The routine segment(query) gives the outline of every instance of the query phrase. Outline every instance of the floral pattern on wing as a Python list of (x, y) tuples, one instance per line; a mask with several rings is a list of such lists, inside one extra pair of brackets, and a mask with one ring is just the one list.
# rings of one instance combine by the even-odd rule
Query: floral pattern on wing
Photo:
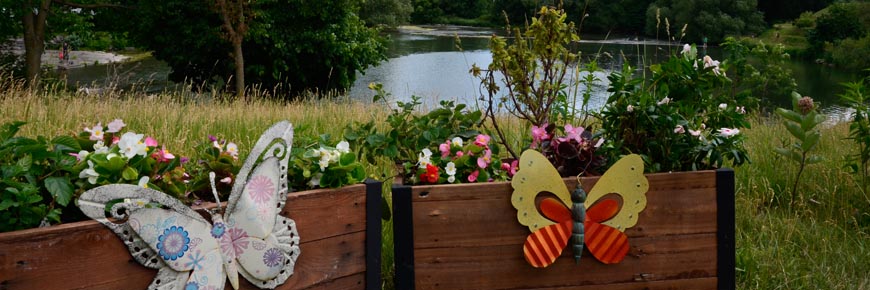
[(248, 247), (249, 242), (243, 239), (248, 237), (247, 233), (243, 230), (238, 228), (231, 228), (226, 231), (226, 233), (221, 237), (220, 242), (221, 252), (229, 255), (230, 258), (234, 258), (242, 254)]
[(283, 264), (284, 260), (284, 256), (278, 248), (271, 248), (264, 253), (263, 260), (265, 264), (270, 267), (275, 267)]
[(163, 234), (158, 237), (157, 249), (163, 259), (169, 261), (169, 260), (173, 261), (183, 256), (185, 252), (189, 249), (190, 240), (188, 232), (183, 227), (177, 226), (172, 226), (169, 228), (165, 229)]
[(262, 204), (266, 203), (271, 200), (275, 187), (271, 179), (265, 176), (259, 175), (253, 177), (247, 185), (247, 189), (250, 194), (251, 199), (258, 204)]

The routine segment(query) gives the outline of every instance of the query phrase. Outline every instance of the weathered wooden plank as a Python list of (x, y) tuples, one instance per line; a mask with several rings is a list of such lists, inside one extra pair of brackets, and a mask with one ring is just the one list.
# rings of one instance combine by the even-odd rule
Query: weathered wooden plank
[(365, 274), (360, 273), (349, 276), (343, 277), (330, 281), (322, 283), (306, 288), (301, 288), (301, 290), (331, 290), (354, 289), (362, 289), (365, 284)]
[[(131, 258), (129, 252), (117, 236), (102, 225), (94, 221), (85, 221), (46, 228), (26, 230), (0, 234), (0, 290), (11, 289), (144, 289), (156, 275), (156, 271), (141, 266)], [(302, 242), (300, 246), (302, 251), (293, 276), (280, 289), (297, 289), (328, 283), (339, 285), (351, 285), (344, 283), (332, 283), (331, 281), (365, 272), (366, 185), (356, 185), (336, 190), (320, 190), (291, 193), (282, 213), (296, 221)], [(321, 289), (348, 289), (343, 287)]]
[[(426, 188), (414, 188), (413, 206), (414, 226), (414, 248), (469, 246), (506, 245), (522, 244), (529, 232), (527, 228), (516, 222), (516, 211), (510, 203), (511, 189), (503, 184), (483, 184), (478, 185)], [(715, 183), (710, 183), (708, 179), (716, 180), (712, 174), (692, 174), (704, 180), (675, 178), (671, 175), (657, 174), (649, 177), (652, 188), (647, 194), (647, 207), (641, 214), (637, 225), (625, 231), (632, 238), (647, 236), (682, 234), (711, 233), (716, 232), (717, 221)], [(678, 188), (676, 189), (660, 185), (659, 180)], [(468, 199), (466, 195), (486, 197), (480, 199), (474, 198)], [(421, 197), (420, 193), (429, 191), (427, 197)], [(448, 200), (445, 196), (453, 197)]]
[(580, 264), (576, 265), (568, 250), (550, 267), (542, 269), (533, 268), (526, 263), (522, 254), (521, 244), (483, 247), (467, 247), (420, 249), (415, 250), (415, 279), (416, 289), (520, 289), (577, 286), (597, 286), (613, 284), (716, 277), (716, 234), (696, 234), (692, 235), (658, 236), (633, 239), (631, 252), (620, 264), (606, 265), (597, 261), (587, 253), (583, 257)]
[(327, 189), (296, 192), (288, 194), (287, 201), (281, 215), (289, 217), (296, 221), (298, 232), (302, 240), (316, 240), (328, 237), (359, 231), (366, 231), (366, 189), (364, 184), (360, 184), (336, 189)]
[[(707, 290), (716, 289), (717, 278), (697, 278), (693, 279), (681, 279), (657, 281), (648, 281), (611, 284), (607, 285), (607, 290), (634, 290), (638, 289), (653, 290), (671, 290), (675, 289), (688, 290)], [(598, 290), (603, 287), (599, 285), (594, 285), (590, 286), (576, 286), (558, 287), (540, 288), (528, 289), (531, 290), (565, 290), (569, 289), (574, 290)]]

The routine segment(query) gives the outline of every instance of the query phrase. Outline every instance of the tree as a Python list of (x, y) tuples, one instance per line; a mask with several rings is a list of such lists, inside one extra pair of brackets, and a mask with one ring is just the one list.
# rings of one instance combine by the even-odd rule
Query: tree
[(225, 40), (229, 41), (233, 48), (231, 55), (234, 61), (235, 73), (235, 87), (238, 99), (244, 98), (245, 94), (245, 74), (244, 59), (242, 47), (242, 43), (248, 31), (248, 24), (253, 17), (251, 6), (253, 1), (239, 0), (215, 0), (215, 4), (214, 8), (219, 14), (223, 21), (222, 27), (224, 32), (223, 36)]
[[(21, 19), (23, 31), (25, 49), (26, 79), (29, 86), (33, 87), (38, 83), (39, 75), (41, 68), (41, 60), (45, 47), (46, 32), (49, 24), (47, 20), (52, 15), (56, 16), (61, 14), (61, 9), (67, 10), (71, 8), (93, 9), (104, 8), (121, 8), (125, 6), (111, 3), (88, 3), (70, 2), (75, 0), (4, 0), (0, 0), (4, 5), (5, 9), (10, 9), (12, 14)], [(56, 3), (56, 7), (51, 5)]]
[(413, 8), (410, 0), (365, 0), (361, 5), (359, 13), (361, 19), (362, 19), (369, 25), (378, 25), (395, 26), (409, 22)]
[[(257, 20), (249, 23), (248, 34), (241, 43), (244, 59), (245, 80), (250, 85), (285, 92), (297, 92), (307, 90), (349, 89), (355, 79), (356, 73), (385, 59), (385, 45), (375, 29), (367, 28), (356, 15), (355, 4), (352, 0), (315, 2), (300, 0), (260, 0), (250, 7)], [(206, 1), (172, 0), (139, 0), (137, 9), (130, 11), (138, 21), (129, 24), (130, 34), (139, 45), (153, 52), (155, 58), (165, 61), (172, 69), (170, 79), (177, 82), (185, 81), (197, 84), (214, 84), (219, 86), (232, 74), (234, 65), (225, 57), (233, 50), (232, 45), (220, 37), (223, 21), (220, 15), (211, 10)]]
[[(757, 0), (656, 0), (647, 10), (646, 31), (648, 35), (655, 35), (662, 36), (669, 35), (676, 40), (699, 42), (706, 38), (711, 43), (719, 43), (728, 35), (746, 35), (760, 33), (765, 27), (762, 14), (757, 9)], [(686, 27), (685, 36), (681, 35), (683, 27)], [(670, 31), (663, 31), (669, 27)]]

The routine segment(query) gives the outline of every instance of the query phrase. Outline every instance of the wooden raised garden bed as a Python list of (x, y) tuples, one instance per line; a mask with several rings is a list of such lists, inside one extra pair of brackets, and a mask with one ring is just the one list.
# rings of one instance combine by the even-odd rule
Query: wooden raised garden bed
[[(381, 182), (367, 181), (366, 183), (337, 189), (324, 189), (289, 193), (285, 207), (281, 214), (295, 220), (301, 241), (301, 253), (295, 267), (295, 272), (279, 289), (380, 289), (381, 209)], [(158, 271), (144, 267), (134, 260), (118, 236), (97, 221), (85, 221), (55, 226), (0, 234), (0, 289), (146, 289)], [(241, 289), (259, 289), (241, 278)]]
[[(549, 268), (532, 268), (523, 257), (523, 244), (530, 231), (517, 221), (517, 211), (511, 204), (512, 187), (509, 182), (454, 185), (420, 186), (393, 186), (396, 275), (396, 289), (685, 289), (734, 289), (735, 275), (734, 172), (729, 169), (713, 171), (648, 174), (647, 207), (640, 215), (637, 225), (624, 231), (629, 237), (630, 252), (620, 264), (608, 265), (600, 263), (586, 251), (578, 266), (567, 249)], [(598, 178), (592, 177), (581, 180), (587, 192), (594, 186)], [(576, 180), (564, 179), (569, 188), (574, 188)]]

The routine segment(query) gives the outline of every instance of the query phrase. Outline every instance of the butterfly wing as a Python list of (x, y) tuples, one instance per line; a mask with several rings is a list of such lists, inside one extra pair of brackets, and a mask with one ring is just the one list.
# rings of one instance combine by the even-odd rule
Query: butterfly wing
[(594, 257), (603, 263), (608, 264), (612, 264), (621, 262), (629, 250), (628, 243), (628, 239), (625, 233), (607, 225), (601, 224), (602, 221), (610, 219), (616, 214), (619, 209), (619, 203), (612, 199), (604, 199), (597, 203), (587, 210), (586, 220), (584, 224), (585, 230), (585, 244)]
[(638, 215), (646, 206), (647, 201), (646, 197), (646, 193), (649, 188), (649, 183), (647, 179), (643, 174), (644, 169), (643, 162), (640, 156), (635, 154), (631, 154), (624, 157), (615, 163), (598, 181), (589, 194), (585, 204), (587, 208), (596, 204), (601, 198), (610, 193), (614, 193), (619, 195), (623, 198), (622, 206), (618, 213), (609, 220), (602, 222), (603, 225), (607, 225), (620, 231), (625, 231), (625, 229), (632, 227), (637, 223)]
[(300, 254), (298, 233), (294, 221), (278, 214), (285, 204), (288, 189), (287, 182), (287, 169), (292, 141), (292, 125), (287, 122), (280, 122), (265, 132), (255, 146), (237, 178), (230, 197), (227, 209), (227, 223), (231, 246), (234, 248), (235, 257), (239, 262), (239, 273), (259, 288), (273, 288), (283, 283), (293, 272), (296, 260)]
[(552, 198), (545, 198), (540, 205), (541, 212), (547, 218), (556, 222), (532, 232), (527, 238), (523, 247), (524, 255), (527, 262), (534, 267), (541, 268), (551, 265), (562, 253), (570, 239), (572, 232), (572, 219), (571, 212), (562, 204), (558, 201)]
[[(102, 223), (118, 235), (127, 246), (132, 256), (140, 263), (150, 268), (159, 269), (157, 276), (148, 289), (180, 289), (186, 284), (193, 282), (203, 286), (218, 286), (222, 289), (224, 281), (223, 270), (216, 241), (210, 235), (211, 225), (197, 213), (174, 198), (158, 191), (127, 184), (113, 184), (99, 187), (85, 192), (76, 202), (87, 216)], [(106, 215), (107, 204), (115, 203), (111, 208), (111, 221)], [(159, 204), (160, 207), (148, 208), (144, 204)], [(218, 261), (209, 267), (204, 267), (207, 261)]]
[(542, 192), (549, 192), (555, 195), (562, 204), (571, 204), (570, 194), (558, 172), (546, 158), (540, 153), (534, 150), (525, 150), (521, 156), (519, 166), (519, 170), (512, 179), (511, 184), (514, 190), (511, 199), (511, 203), (517, 210), (517, 218), (521, 224), (526, 226), (533, 232), (539, 229), (556, 223), (541, 215), (536, 208), (535, 200), (537, 195)]

